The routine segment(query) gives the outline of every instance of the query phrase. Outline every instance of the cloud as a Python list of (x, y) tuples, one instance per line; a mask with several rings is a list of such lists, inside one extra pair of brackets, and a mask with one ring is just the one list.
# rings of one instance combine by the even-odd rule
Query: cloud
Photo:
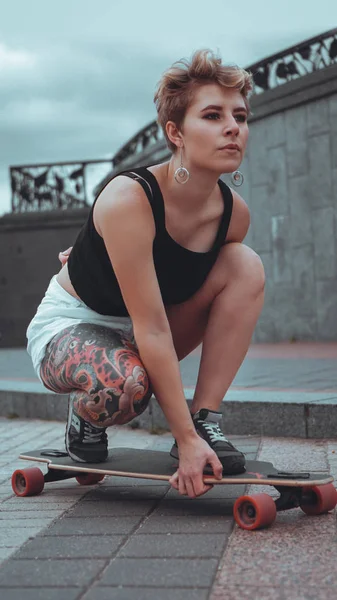
[(156, 84), (164, 69), (183, 56), (189, 56), (196, 48), (207, 47), (220, 51), (224, 61), (246, 66), (331, 27), (331, 18), (336, 15), (335, 0), (323, 0), (309, 12), (303, 0), (294, 6), (293, 0), (285, 0), (276, 7), (265, 0), (257, 0), (253, 3), (244, 0), (240, 7), (217, 0), (210, 6), (201, 7), (192, 0), (171, 0), (168, 12), (158, 11), (158, 1), (152, 0), (140, 3), (133, 0), (127, 5), (119, 0), (98, 0), (60, 0), (53, 4), (40, 0), (29, 3), (23, 0), (4, 4), (1, 15), (0, 36), (0, 214), (9, 208), (8, 165), (96, 158), (112, 155), (141, 128), (155, 118), (153, 96)]
[(32, 52), (12, 49), (3, 43), (0, 43), (0, 67), (2, 74), (9, 69), (18, 71), (24, 68), (31, 68), (35, 66), (36, 60), (36, 56)]
[[(79, 109), (111, 112), (128, 107), (130, 112), (144, 107), (144, 103), (151, 105), (156, 82), (167, 63), (144, 49), (139, 48), (129, 49), (128, 56), (122, 54), (118, 44), (108, 43), (92, 43), (86, 44), (68, 44), (62, 47), (49, 48), (47, 54), (38, 56), (33, 70), (17, 76), (11, 72), (3, 75), (1, 83), (1, 103), (5, 109), (10, 110), (13, 103), (22, 102), (27, 103), (36, 99), (55, 103), (56, 109), (60, 100)], [(41, 118), (43, 119), (46, 103), (42, 107)], [(27, 113), (27, 120), (32, 116)]]
[[(156, 83), (169, 61), (155, 55), (146, 48), (129, 47), (126, 55), (117, 43), (100, 40), (86, 43), (79, 41), (49, 47), (48, 52), (37, 55), (6, 49), (6, 55), (21, 56), (20, 68), (8, 69), (2, 73), (0, 88), (1, 107), (0, 116), (0, 184), (8, 179), (8, 165), (69, 160), (96, 159), (107, 155), (111, 156), (132, 136), (155, 117), (153, 98)], [(0, 199), (0, 213), (8, 209), (8, 200)]]

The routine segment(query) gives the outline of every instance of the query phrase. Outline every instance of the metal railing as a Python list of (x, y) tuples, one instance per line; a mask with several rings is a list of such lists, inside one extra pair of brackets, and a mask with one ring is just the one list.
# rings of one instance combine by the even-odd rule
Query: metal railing
[(113, 159), (101, 159), (103, 160), (76, 161), (15, 166), (10, 167), (10, 176), (12, 196), (11, 203), (13, 213), (31, 212), (48, 210), (63, 210), (73, 208), (81, 208), (90, 205), (87, 189), (86, 170), (89, 165), (109, 163), (113, 169)]
[(247, 67), (247, 71), (252, 73), (254, 81), (254, 93), (259, 94), (300, 77), (335, 64), (337, 61), (337, 28), (336, 28), (325, 33), (307, 40), (289, 48), (284, 51), (277, 53)]

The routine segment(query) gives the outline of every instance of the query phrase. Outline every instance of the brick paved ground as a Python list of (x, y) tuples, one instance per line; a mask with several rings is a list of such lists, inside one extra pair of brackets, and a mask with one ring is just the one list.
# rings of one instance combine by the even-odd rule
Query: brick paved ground
[[(41, 446), (62, 447), (64, 425), (54, 422), (0, 420), (1, 451), (0, 542), (0, 597), (4, 600), (17, 598), (24, 592), (26, 598), (83, 598), (90, 600), (97, 598), (184, 598), (199, 599), (207, 597), (215, 576), (218, 564), (233, 527), (231, 515), (233, 499), (239, 492), (238, 486), (217, 488), (204, 497), (192, 502), (180, 496), (165, 483), (118, 478), (107, 478), (104, 483), (93, 487), (79, 486), (73, 479), (47, 485), (42, 495), (36, 497), (18, 498), (12, 494), (9, 478), (15, 468), (33, 465), (16, 459), (20, 452)], [(109, 445), (168, 450), (172, 442), (171, 435), (154, 436), (142, 431), (134, 431), (127, 428), (110, 429)], [(259, 438), (237, 440), (249, 458), (255, 458), (259, 445)]]
[[(298, 509), (279, 514), (273, 527), (264, 531), (246, 532), (233, 527), (232, 510), (234, 499), (243, 492), (242, 486), (221, 486), (195, 501), (181, 497), (165, 483), (118, 478), (109, 478), (94, 487), (81, 487), (73, 479), (49, 484), (40, 496), (20, 499), (12, 494), (9, 478), (15, 468), (30, 465), (17, 459), (19, 452), (44, 446), (62, 447), (64, 425), (56, 422), (28, 421), (0, 419), (0, 448), (2, 452), (0, 468), (0, 596), (2, 600), (11, 600), (21, 598), (51, 600), (98, 600), (106, 599), (131, 600), (174, 599), (209, 600), (274, 599), (335, 600), (337, 577), (335, 566), (337, 557), (335, 514), (308, 518)], [(234, 439), (250, 458), (258, 457), (274, 461), (281, 468), (300, 468), (337, 473), (337, 442), (263, 438)], [(167, 450), (172, 442), (171, 435), (154, 436), (139, 430), (124, 428), (110, 429), (109, 446), (127, 446)], [(246, 590), (241, 587), (244, 582), (250, 585)]]

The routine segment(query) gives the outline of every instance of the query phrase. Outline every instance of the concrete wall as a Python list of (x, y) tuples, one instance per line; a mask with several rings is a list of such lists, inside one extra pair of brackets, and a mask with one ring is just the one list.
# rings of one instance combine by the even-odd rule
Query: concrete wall
[(247, 202), (251, 211), (251, 227), (245, 242), (260, 254), (264, 264), (267, 278), (265, 305), (253, 339), (262, 342), (289, 340), (337, 340), (337, 266), (336, 262), (337, 202), (337, 66), (333, 66), (256, 97), (252, 103), (253, 116), (250, 122), (250, 136), (247, 154), (240, 168), (245, 177), (245, 183), (237, 190)]
[(22, 346), (26, 344), (25, 333), (27, 326), (43, 296), (50, 279), (60, 268), (60, 263), (57, 258), (59, 250), (68, 248), (73, 242), (88, 213), (88, 209), (81, 209), (76, 211), (32, 213), (7, 215), (0, 220), (0, 347), (9, 347)]

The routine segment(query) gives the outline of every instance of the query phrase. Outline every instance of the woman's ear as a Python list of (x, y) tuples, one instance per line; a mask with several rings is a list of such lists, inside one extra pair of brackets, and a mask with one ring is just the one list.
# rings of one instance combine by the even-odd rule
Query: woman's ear
[(173, 121), (168, 121), (165, 127), (167, 136), (172, 143), (178, 148), (182, 147), (182, 140), (181, 133), (178, 129), (176, 125)]

